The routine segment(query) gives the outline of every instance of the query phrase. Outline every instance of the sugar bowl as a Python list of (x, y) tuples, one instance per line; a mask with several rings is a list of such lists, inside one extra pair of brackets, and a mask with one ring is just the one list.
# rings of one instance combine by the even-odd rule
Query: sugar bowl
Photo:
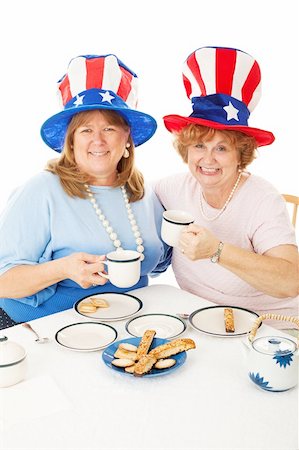
[(27, 361), (26, 360), (26, 350), (20, 345), (14, 342), (9, 341), (6, 336), (0, 336), (0, 387), (7, 387), (15, 384), (21, 381), (25, 378), (26, 372)]

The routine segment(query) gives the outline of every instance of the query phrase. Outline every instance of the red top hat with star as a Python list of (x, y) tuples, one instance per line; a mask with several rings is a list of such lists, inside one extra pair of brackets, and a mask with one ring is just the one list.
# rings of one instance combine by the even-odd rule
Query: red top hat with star
[(193, 52), (184, 63), (183, 72), (183, 80), (187, 95), (192, 102), (193, 113), (187, 117), (176, 115), (168, 115), (163, 118), (166, 128), (171, 132), (177, 132), (189, 124), (197, 124), (218, 129), (239, 131), (255, 138), (258, 146), (270, 145), (275, 139), (271, 132), (248, 126), (248, 118), (260, 99), (261, 93), (261, 73), (257, 61), (250, 55), (240, 50), (222, 47), (202, 47)]

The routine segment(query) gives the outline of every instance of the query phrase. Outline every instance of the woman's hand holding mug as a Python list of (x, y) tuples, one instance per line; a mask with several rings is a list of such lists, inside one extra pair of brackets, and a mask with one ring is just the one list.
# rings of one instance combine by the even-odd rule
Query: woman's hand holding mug
[(99, 275), (99, 271), (100, 272), (104, 270), (104, 265), (105, 255), (95, 255), (83, 252), (74, 253), (61, 259), (62, 265), (63, 277), (60, 279), (65, 279), (69, 278), (75, 282), (84, 289), (88, 288), (93, 285), (103, 285), (107, 283), (107, 279)]
[(218, 247), (219, 241), (209, 230), (203, 227), (193, 224), (191, 224), (181, 233), (178, 245), (181, 250), (190, 260), (194, 260), (205, 259), (209, 258), (216, 252)]

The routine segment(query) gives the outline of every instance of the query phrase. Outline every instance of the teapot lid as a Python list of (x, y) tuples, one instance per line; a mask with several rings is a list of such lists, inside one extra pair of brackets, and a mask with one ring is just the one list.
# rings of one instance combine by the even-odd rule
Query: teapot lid
[(290, 339), (279, 336), (268, 336), (264, 337), (261, 337), (254, 340), (252, 344), (253, 348), (259, 352), (264, 354), (271, 355), (287, 355), (296, 351), (296, 346), (295, 342)]
[(14, 342), (10, 342), (6, 336), (0, 336), (0, 368), (16, 364), (20, 362), (25, 358), (26, 354), (26, 352), (24, 348), (20, 345)]

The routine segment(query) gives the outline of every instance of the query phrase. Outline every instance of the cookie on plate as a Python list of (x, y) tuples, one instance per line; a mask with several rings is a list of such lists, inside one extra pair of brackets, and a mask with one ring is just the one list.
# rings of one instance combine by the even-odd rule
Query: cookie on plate
[(82, 313), (92, 313), (96, 312), (97, 308), (96, 306), (90, 303), (84, 302), (86, 303), (81, 303), (79, 306), (79, 311)]
[(176, 360), (171, 358), (166, 358), (168, 359), (161, 359), (156, 362), (154, 366), (155, 369), (164, 369), (169, 368), (176, 364)]
[(122, 358), (129, 359), (133, 361), (136, 361), (137, 357), (137, 353), (135, 352), (129, 351), (119, 348), (118, 348), (114, 354), (114, 357), (117, 358)]
[(109, 303), (104, 298), (98, 297), (91, 297), (90, 300), (92, 304), (98, 308), (105, 308), (109, 307)]
[(110, 363), (117, 367), (124, 368), (134, 365), (135, 363), (134, 361), (130, 359), (121, 358), (117, 359), (112, 360), (112, 362)]

